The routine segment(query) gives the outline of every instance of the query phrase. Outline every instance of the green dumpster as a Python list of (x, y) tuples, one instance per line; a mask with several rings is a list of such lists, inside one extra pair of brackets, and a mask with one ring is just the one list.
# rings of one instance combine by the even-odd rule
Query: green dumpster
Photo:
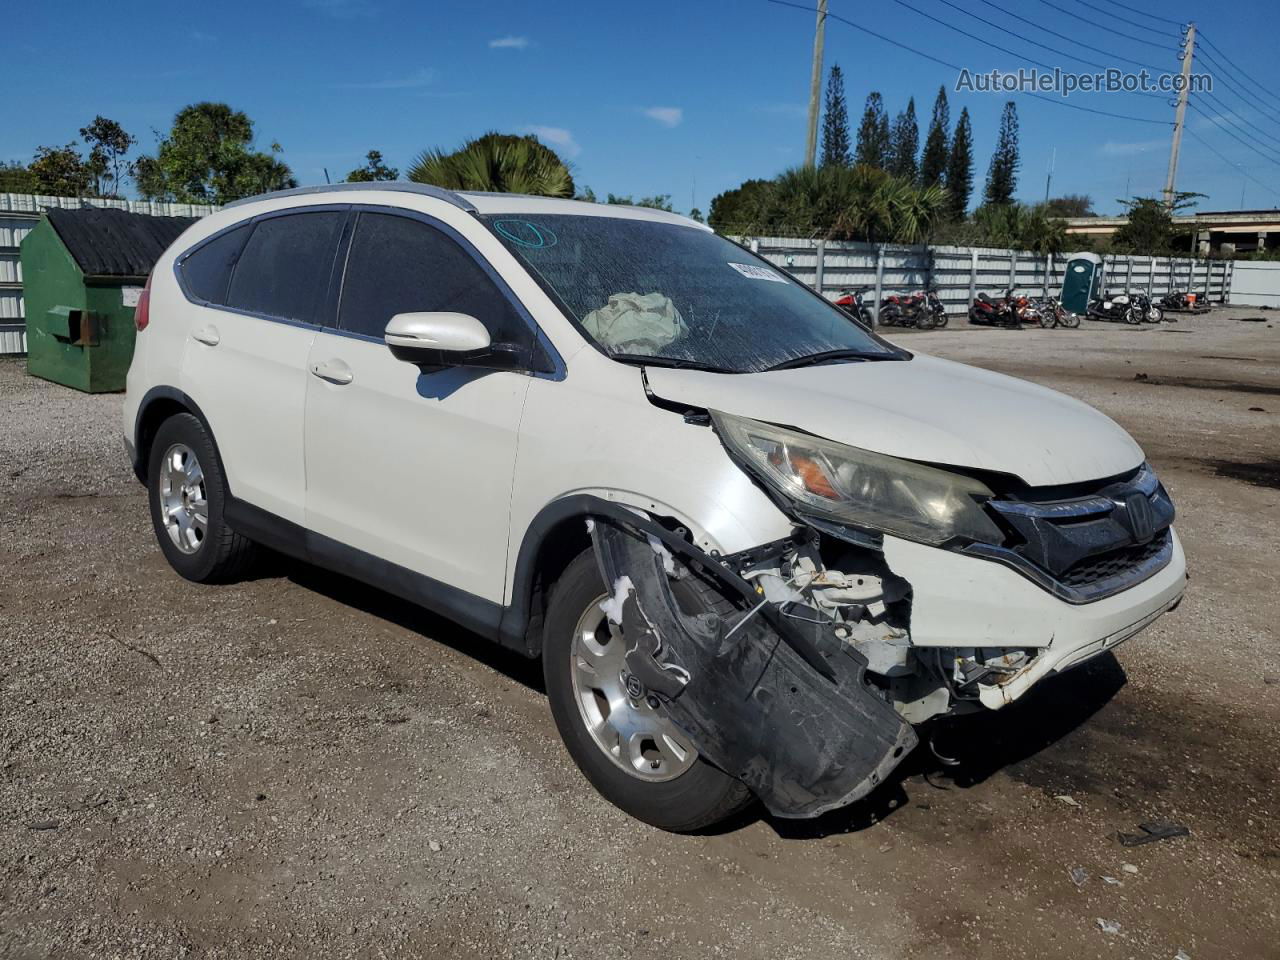
[(87, 392), (123, 391), (134, 345), (134, 308), (146, 278), (163, 251), (193, 222), (192, 218), (156, 217), (108, 208), (50, 209), (20, 246), (28, 346), (28, 373)]
[(1101, 278), (1101, 257), (1091, 253), (1078, 253), (1068, 256), (1061, 297), (1061, 302), (1064, 308), (1073, 313), (1082, 316), (1086, 314), (1090, 302), (1098, 297), (1098, 288)]

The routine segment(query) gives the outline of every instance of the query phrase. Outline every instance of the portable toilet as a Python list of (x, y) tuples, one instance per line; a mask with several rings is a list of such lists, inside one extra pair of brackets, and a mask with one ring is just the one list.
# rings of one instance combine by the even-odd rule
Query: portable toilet
[(1068, 255), (1061, 297), (1062, 306), (1072, 313), (1083, 316), (1087, 311), (1090, 302), (1098, 298), (1102, 272), (1102, 259), (1097, 255), (1085, 252)]
[(165, 249), (193, 222), (194, 218), (148, 216), (110, 208), (51, 209), (21, 242), (20, 253), (23, 275), (29, 374), (88, 392), (123, 391), (134, 348), (134, 310), (146, 278)]

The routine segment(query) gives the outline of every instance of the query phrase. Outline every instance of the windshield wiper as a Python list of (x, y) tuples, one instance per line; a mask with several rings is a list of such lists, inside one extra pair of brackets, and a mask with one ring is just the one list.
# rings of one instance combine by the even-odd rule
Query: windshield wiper
[(740, 371), (692, 359), (629, 353), (608, 353), (610, 358), (621, 362), (640, 365), (681, 369), (693, 369), (703, 371), (721, 373), (740, 373)]
[(840, 361), (877, 361), (902, 360), (907, 358), (903, 352), (869, 351), (845, 348), (835, 349), (789, 359), (765, 368), (765, 372), (802, 367)]

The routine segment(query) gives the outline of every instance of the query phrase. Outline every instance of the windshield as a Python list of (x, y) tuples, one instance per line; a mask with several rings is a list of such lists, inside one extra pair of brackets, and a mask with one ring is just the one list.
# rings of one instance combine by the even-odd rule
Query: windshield
[(906, 356), (870, 333), (841, 311), (765, 261), (721, 237), (704, 230), (667, 223), (596, 216), (561, 215), (526, 217), (507, 214), (480, 218), (548, 291), (558, 298), (582, 330), (609, 355), (621, 360), (676, 366), (693, 366), (733, 373), (757, 372), (809, 358), (823, 361), (900, 358)]

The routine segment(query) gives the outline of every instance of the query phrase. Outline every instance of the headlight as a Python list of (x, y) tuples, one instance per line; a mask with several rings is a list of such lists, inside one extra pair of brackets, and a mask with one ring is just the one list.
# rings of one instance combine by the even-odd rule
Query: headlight
[(1003, 534), (980, 505), (994, 494), (988, 487), (973, 478), (829, 441), (793, 430), (713, 411), (713, 419), (724, 442), (766, 482), (796, 502), (802, 512), (936, 546), (958, 537), (995, 544), (1003, 542)]

